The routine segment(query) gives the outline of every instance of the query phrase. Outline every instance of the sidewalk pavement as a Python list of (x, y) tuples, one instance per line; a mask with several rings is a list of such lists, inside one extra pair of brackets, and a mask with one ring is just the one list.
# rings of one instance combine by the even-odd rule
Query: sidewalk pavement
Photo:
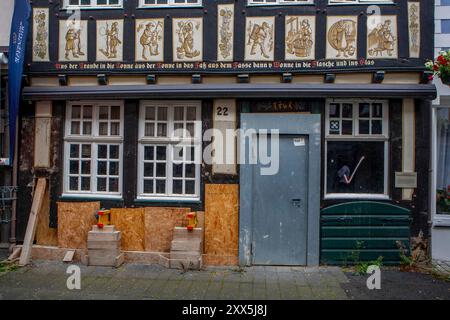
[(387, 271), (382, 273), (382, 290), (375, 292), (369, 291), (366, 286), (367, 277), (344, 273), (340, 267), (253, 267), (241, 269), (237, 267), (219, 268), (209, 267), (201, 271), (189, 271), (184, 273), (179, 270), (166, 269), (158, 265), (140, 265), (126, 264), (119, 268), (91, 267), (79, 265), (81, 272), (81, 290), (68, 290), (66, 283), (69, 276), (66, 272), (69, 265), (59, 262), (35, 261), (32, 266), (21, 268), (15, 271), (0, 275), (0, 299), (40, 299), (49, 300), (84, 299), (159, 299), (170, 300), (174, 299), (227, 300), (269, 300), (331, 299), (335, 300), (356, 299), (450, 299), (450, 282), (437, 280), (427, 275), (402, 273), (397, 271)]

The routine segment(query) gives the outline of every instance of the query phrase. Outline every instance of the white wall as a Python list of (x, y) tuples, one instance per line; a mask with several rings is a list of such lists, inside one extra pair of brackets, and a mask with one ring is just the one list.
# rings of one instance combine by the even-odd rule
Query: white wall
[(9, 41), (10, 29), (13, 12), (14, 4), (14, 0), (0, 0), (0, 19), (1, 23), (0, 34), (0, 46), (9, 46)]

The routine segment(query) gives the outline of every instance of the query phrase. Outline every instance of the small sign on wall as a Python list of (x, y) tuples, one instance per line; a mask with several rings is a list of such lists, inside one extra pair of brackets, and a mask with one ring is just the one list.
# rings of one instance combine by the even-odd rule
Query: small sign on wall
[(417, 173), (415, 172), (396, 172), (395, 175), (395, 186), (396, 188), (409, 189), (413, 189), (417, 188)]
[(237, 173), (236, 164), (237, 149), (236, 126), (236, 101), (233, 99), (219, 99), (214, 100), (213, 115), (214, 130), (213, 149), (213, 174), (229, 174), (233, 175)]

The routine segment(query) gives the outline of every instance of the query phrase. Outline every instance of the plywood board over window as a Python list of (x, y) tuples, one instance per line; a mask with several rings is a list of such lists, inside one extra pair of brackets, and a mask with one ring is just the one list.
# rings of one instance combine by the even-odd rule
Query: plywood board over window
[(100, 202), (58, 202), (58, 245), (60, 248), (83, 249), (87, 249), (87, 237), (88, 233), (96, 223), (95, 214), (100, 208)]
[(205, 264), (216, 265), (237, 264), (239, 233), (238, 227), (239, 205), (239, 195), (238, 190), (239, 186), (236, 184), (206, 184), (205, 190)]
[(111, 224), (115, 226), (117, 230), (121, 231), (121, 249), (125, 251), (144, 251), (144, 236), (145, 232), (144, 223), (144, 208), (130, 209), (123, 209), (115, 208), (111, 210)]

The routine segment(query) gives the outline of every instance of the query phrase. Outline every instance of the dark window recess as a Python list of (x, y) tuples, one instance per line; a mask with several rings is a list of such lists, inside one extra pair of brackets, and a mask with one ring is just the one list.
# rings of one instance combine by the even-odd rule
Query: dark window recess
[(378, 194), (384, 194), (384, 176), (385, 142), (381, 141), (370, 142), (348, 141), (327, 141), (327, 193), (355, 193)]

